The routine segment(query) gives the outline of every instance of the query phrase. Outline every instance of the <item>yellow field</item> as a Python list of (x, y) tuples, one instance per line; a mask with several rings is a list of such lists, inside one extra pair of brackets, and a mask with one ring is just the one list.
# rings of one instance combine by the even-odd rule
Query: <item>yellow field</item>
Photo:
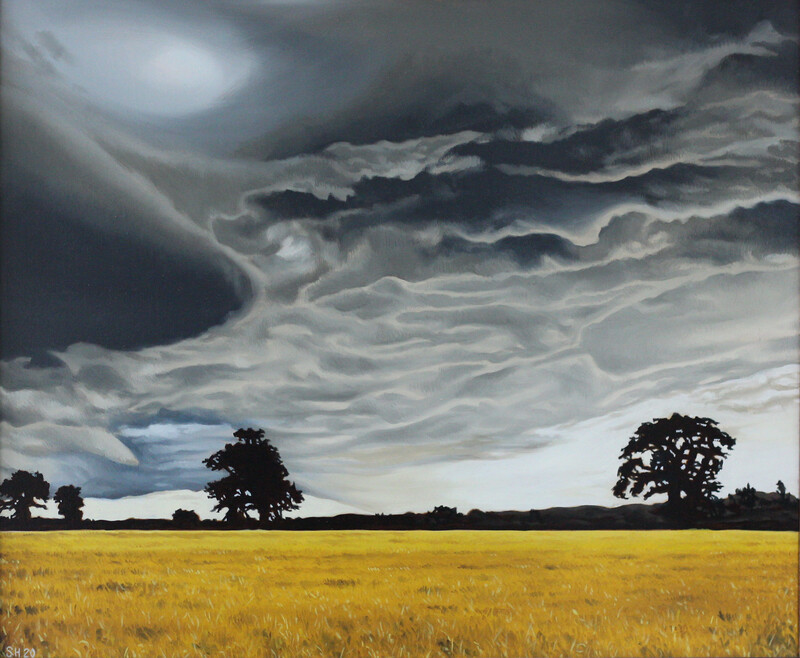
[(85, 532), (3, 533), (2, 537), (2, 656), (33, 649), (37, 657), (283, 656), (796, 656), (798, 651), (798, 533), (714, 531), (588, 532)]

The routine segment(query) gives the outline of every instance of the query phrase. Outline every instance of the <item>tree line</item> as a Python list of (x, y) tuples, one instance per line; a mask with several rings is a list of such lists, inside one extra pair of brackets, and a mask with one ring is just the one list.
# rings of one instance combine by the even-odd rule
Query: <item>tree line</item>
[[(641, 496), (645, 499), (657, 494), (665, 494), (667, 498), (665, 510), (668, 515), (689, 519), (713, 512), (719, 502), (716, 494), (722, 487), (717, 477), (736, 440), (718, 427), (718, 423), (710, 419), (676, 414), (641, 424), (620, 453), (621, 462), (613, 492), (616, 497)], [(243, 428), (233, 432), (235, 440), (202, 461), (208, 469), (225, 473), (222, 478), (208, 483), (203, 491), (216, 502), (213, 511), (224, 512), (224, 520), (232, 524), (241, 523), (255, 514), (263, 525), (281, 519), (285, 512), (298, 509), (304, 499), (301, 491), (289, 478), (289, 474), (276, 447), (266, 437), (263, 429)], [(23, 521), (31, 520), (31, 508), (44, 508), (49, 496), (50, 486), (41, 473), (18, 470), (0, 484), (0, 511), (12, 511), (13, 518)], [(54, 497), (60, 515), (70, 523), (79, 524), (83, 517), (81, 487), (65, 484), (57, 490)], [(196, 511), (177, 509), (172, 520), (178, 525), (190, 526), (200, 522)], [(744, 506), (755, 506), (756, 492), (749, 484), (745, 488), (735, 490)], [(785, 484), (779, 480), (776, 487), (782, 503), (788, 499)]]

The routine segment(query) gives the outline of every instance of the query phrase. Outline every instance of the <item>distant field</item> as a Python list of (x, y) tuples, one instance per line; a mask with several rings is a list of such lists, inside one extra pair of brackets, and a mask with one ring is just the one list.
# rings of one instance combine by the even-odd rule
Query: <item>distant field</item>
[(0, 537), (2, 557), (2, 655), (72, 657), (228, 656), (232, 657), (301, 656), (796, 656), (798, 652), (798, 534), (736, 531), (543, 532), (197, 532), (79, 532), (5, 533)]

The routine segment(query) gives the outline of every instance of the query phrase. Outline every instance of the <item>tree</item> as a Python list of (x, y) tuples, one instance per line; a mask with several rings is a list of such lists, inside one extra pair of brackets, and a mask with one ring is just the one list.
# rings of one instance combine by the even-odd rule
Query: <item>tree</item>
[(200, 519), (198, 514), (194, 510), (177, 509), (173, 514), (172, 519), (174, 524), (183, 527), (194, 527), (200, 525)]
[(57, 490), (53, 498), (58, 505), (58, 511), (67, 521), (75, 523), (81, 521), (83, 517), (83, 511), (81, 508), (85, 505), (81, 493), (81, 488), (73, 485), (64, 485)]
[(735, 445), (735, 439), (717, 427), (717, 422), (709, 418), (689, 417), (675, 413), (669, 418), (654, 419), (653, 423), (642, 423), (621, 453), (620, 458), (623, 462), (618, 471), (618, 480), (612, 491), (616, 497), (623, 498), (644, 494), (645, 499), (661, 492), (668, 495), (668, 510), (674, 514), (691, 514), (708, 503), (721, 486), (716, 477), (729, 450)]
[(224, 519), (229, 522), (249, 518), (250, 511), (255, 511), (262, 522), (271, 521), (281, 518), (284, 511), (296, 509), (303, 500), (302, 492), (288, 479), (288, 473), (277, 449), (264, 436), (264, 430), (240, 429), (233, 433), (238, 442), (226, 444), (223, 449), (206, 458), (203, 463), (209, 468), (216, 471), (226, 471), (227, 475), (221, 479), (209, 483), (205, 489), (209, 497), (216, 499), (215, 511), (227, 510)]
[(777, 485), (777, 491), (779, 494), (781, 503), (785, 502), (786, 498), (786, 489), (785, 485), (782, 480), (778, 480)]
[(50, 485), (39, 472), (33, 473), (18, 469), (11, 477), (3, 481), (0, 485), (0, 511), (7, 510), (13, 510), (13, 518), (26, 521), (31, 519), (31, 507), (44, 508), (49, 497)]

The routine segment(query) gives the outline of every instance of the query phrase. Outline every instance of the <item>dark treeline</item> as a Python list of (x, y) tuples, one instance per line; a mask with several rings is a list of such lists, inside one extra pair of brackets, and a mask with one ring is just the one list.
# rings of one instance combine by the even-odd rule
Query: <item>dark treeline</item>
[(473, 510), (462, 514), (454, 508), (440, 508), (424, 513), (382, 514), (344, 514), (328, 517), (284, 518), (264, 523), (256, 519), (246, 519), (235, 522), (203, 519), (129, 519), (116, 521), (84, 520), (76, 525), (61, 519), (34, 518), (24, 521), (5, 518), (0, 519), (0, 528), (7, 530), (55, 530), (72, 529), (107, 530), (230, 530), (253, 529), (298, 530), (615, 530), (705, 528), (709, 529), (798, 530), (798, 498), (788, 493), (782, 500), (779, 493), (755, 492), (755, 505), (740, 494), (733, 494), (721, 500), (720, 514), (686, 520), (665, 514), (665, 504), (632, 504), (615, 507), (590, 506), (562, 507), (522, 511), (491, 511)]

